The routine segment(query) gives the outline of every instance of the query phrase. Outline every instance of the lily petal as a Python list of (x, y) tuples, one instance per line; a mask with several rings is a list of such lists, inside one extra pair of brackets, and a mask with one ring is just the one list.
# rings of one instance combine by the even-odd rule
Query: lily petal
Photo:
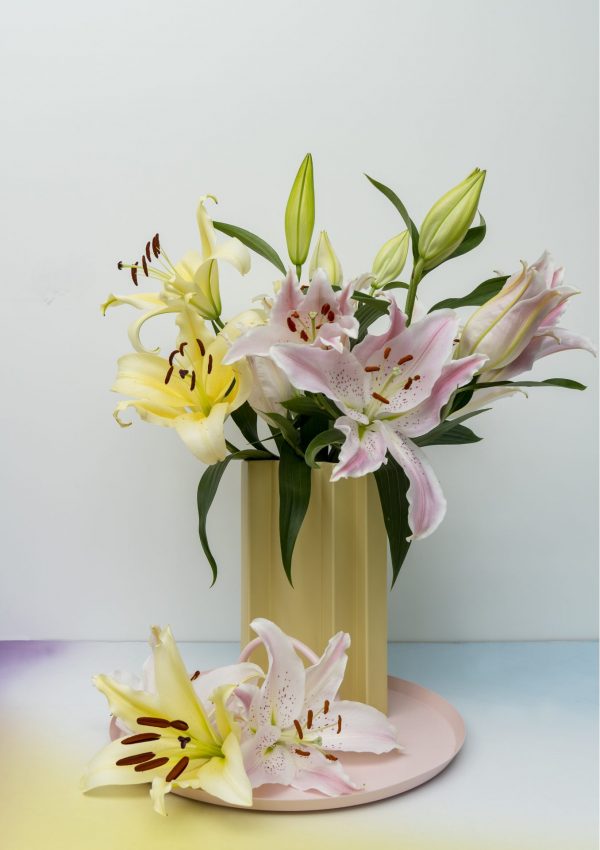
[(296, 653), (289, 637), (275, 624), (263, 618), (258, 618), (251, 622), (251, 627), (265, 644), (269, 662), (269, 668), (256, 701), (252, 704), (251, 719), (259, 725), (273, 724), (282, 728), (291, 727), (300, 714), (303, 705), (305, 682), (305, 672), (303, 663)]
[(214, 406), (207, 417), (200, 413), (191, 413), (178, 416), (174, 423), (175, 429), (189, 450), (200, 460), (208, 466), (224, 459), (228, 455), (223, 428), (225, 419), (229, 411), (229, 405), (221, 403)]
[(237, 686), (255, 679), (265, 677), (262, 669), (256, 664), (249, 662), (243, 662), (222, 667), (203, 673), (197, 678), (192, 683), (197, 697), (205, 704), (216, 690), (225, 685), (233, 685)]
[[(345, 440), (341, 448), (339, 459), (332, 472), (331, 478), (332, 482), (345, 477), (360, 477), (376, 470), (385, 462), (387, 447), (384, 436), (378, 427), (368, 426), (359, 426), (357, 422), (349, 417), (342, 417), (335, 421), (335, 427), (345, 435)], [(358, 435), (361, 430), (363, 435)]]
[(332, 703), (342, 683), (348, 659), (347, 652), (351, 642), (349, 634), (341, 631), (331, 638), (323, 654), (317, 663), (307, 668), (305, 672), (305, 693), (304, 706), (305, 710), (323, 705), (326, 700)]
[(405, 472), (409, 481), (407, 496), (409, 507), (408, 520), (412, 533), (408, 540), (422, 539), (434, 532), (441, 522), (446, 512), (446, 502), (438, 480), (429, 462), (421, 449), (410, 440), (404, 437), (398, 426), (394, 422), (386, 423), (380, 422), (390, 453)]
[(244, 766), (253, 788), (266, 784), (278, 784), (289, 785), (294, 775), (295, 767), (291, 751), (288, 747), (278, 742), (281, 734), (279, 727), (272, 725), (262, 725), (252, 735), (242, 742), (241, 746), (244, 762)]
[(178, 783), (182, 788), (190, 787), (195, 788), (200, 787), (208, 793), (229, 803), (235, 805), (248, 807), (252, 805), (252, 787), (245, 769), (240, 744), (235, 734), (231, 733), (224, 741), (222, 747), (223, 757), (213, 757), (198, 770), (195, 778), (188, 779), (186, 773)]
[[(313, 729), (322, 737), (322, 749), (336, 751), (369, 752), (379, 754), (389, 752), (395, 749), (400, 749), (397, 739), (397, 730), (384, 714), (371, 706), (357, 702), (344, 700), (331, 703), (327, 717), (321, 714), (313, 725)], [(337, 732), (337, 717), (342, 717), (341, 733)]]
[(340, 761), (331, 761), (315, 747), (302, 745), (301, 750), (310, 754), (301, 756), (294, 751), (292, 755), (295, 765), (295, 772), (290, 784), (300, 790), (315, 790), (329, 796), (337, 796), (352, 793), (360, 788), (346, 773)]

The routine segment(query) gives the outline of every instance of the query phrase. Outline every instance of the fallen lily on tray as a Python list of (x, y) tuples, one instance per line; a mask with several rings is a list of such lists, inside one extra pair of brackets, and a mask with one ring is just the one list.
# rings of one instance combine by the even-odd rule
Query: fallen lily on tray
[[(296, 174), (283, 215), (287, 261), (266, 240), (243, 227), (211, 219), (207, 207), (215, 196), (205, 195), (196, 210), (201, 249), (172, 264), (157, 233), (133, 263), (117, 263), (130, 277), (134, 290), (145, 278), (158, 280), (160, 291), (109, 296), (102, 309), (127, 304), (143, 311), (128, 331), (136, 352), (121, 358), (114, 390), (125, 396), (114, 411), (118, 422), (124, 409), (133, 408), (143, 420), (173, 428), (193, 454), (209, 467), (201, 476), (197, 494), (200, 542), (216, 580), (217, 566), (206, 533), (207, 515), (224, 472), (231, 460), (279, 462), (279, 536), (283, 568), (291, 583), (294, 547), (311, 499), (312, 471), (325, 462), (333, 464), (331, 480), (374, 475), (391, 552), (393, 584), (412, 543), (434, 532), (444, 518), (447, 503), (424, 448), (435, 445), (468, 445), (482, 439), (464, 423), (501, 398), (534, 386), (584, 390), (584, 384), (563, 377), (529, 381), (526, 375), (540, 358), (573, 348), (596, 353), (589, 340), (557, 324), (576, 289), (563, 284), (564, 273), (547, 253), (511, 276), (494, 273), (465, 294), (437, 299), (445, 265), (480, 246), (488, 229), (479, 208), (487, 173), (477, 168), (433, 203), (419, 226), (393, 189), (368, 176), (371, 185), (389, 202), (392, 215), (388, 237), (377, 251), (363, 255), (360, 266), (344, 278), (348, 263), (335, 252), (329, 230), (320, 229), (314, 239), (316, 213), (313, 162), (307, 153)], [(244, 313), (232, 319), (224, 318), (219, 268), (222, 262), (243, 276), (250, 270), (250, 251), (272, 264), (277, 273), (262, 275)], [(140, 331), (149, 318), (169, 313), (181, 331), (171, 352), (147, 351), (140, 340)], [(428, 289), (434, 304), (426, 310), (422, 290)], [(229, 437), (229, 419), (240, 433)]]
[(122, 736), (111, 742), (90, 762), (81, 783), (85, 792), (99, 786), (151, 782), (151, 795), (156, 812), (165, 814), (164, 798), (174, 787), (200, 789), (236, 806), (252, 806), (252, 789), (267, 783), (283, 784), (302, 790), (314, 790), (330, 796), (351, 793), (360, 787), (347, 775), (337, 753), (346, 751), (382, 754), (399, 748), (396, 729), (383, 714), (369, 705), (337, 698), (346, 667), (350, 636), (342, 631), (332, 637), (320, 659), (306, 669), (290, 638), (273, 622), (260, 618), (250, 624), (267, 649), (269, 664), (266, 674), (258, 665), (245, 661), (203, 673), (187, 671), (169, 628), (154, 628), (151, 635), (152, 655), (145, 664), (142, 678), (94, 676), (94, 684), (105, 695)]

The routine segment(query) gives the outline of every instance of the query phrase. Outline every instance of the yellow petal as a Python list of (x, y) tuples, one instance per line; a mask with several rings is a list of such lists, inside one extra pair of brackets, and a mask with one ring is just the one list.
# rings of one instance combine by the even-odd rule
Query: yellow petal
[(208, 793), (234, 805), (245, 806), (252, 806), (252, 788), (244, 767), (240, 746), (235, 734), (231, 733), (224, 742), (222, 747), (224, 758), (215, 757), (211, 759), (197, 771), (197, 778), (188, 782), (178, 783), (183, 787), (201, 787)]
[(205, 195), (201, 197), (197, 210), (197, 221), (199, 230), (202, 249), (202, 255), (204, 259), (208, 258), (213, 252), (215, 248), (217, 240), (212, 221), (205, 208), (205, 203), (208, 199), (218, 204), (216, 197), (212, 195)]
[(168, 360), (157, 355), (148, 353), (127, 354), (119, 359), (117, 377), (112, 387), (113, 391), (123, 394), (160, 407), (171, 408), (183, 412), (186, 407), (193, 406), (195, 402), (195, 398), (189, 387), (189, 383), (182, 380), (173, 379), (165, 383), (169, 365)]
[(133, 306), (138, 309), (150, 309), (156, 307), (165, 306), (159, 294), (155, 293), (141, 293), (129, 295), (118, 295), (110, 293), (107, 300), (100, 306), (104, 315), (109, 307), (125, 305)]
[(121, 719), (131, 729), (135, 729), (137, 725), (137, 718), (146, 716), (161, 717), (161, 710), (158, 696), (144, 691), (134, 689), (127, 685), (120, 683), (108, 676), (101, 674), (93, 677), (93, 682), (100, 692), (106, 696), (111, 713)]
[(225, 458), (228, 454), (223, 430), (225, 417), (229, 411), (229, 404), (221, 403), (213, 407), (207, 418), (201, 413), (189, 413), (180, 416), (173, 422), (177, 432), (190, 451), (205, 464), (211, 465)]

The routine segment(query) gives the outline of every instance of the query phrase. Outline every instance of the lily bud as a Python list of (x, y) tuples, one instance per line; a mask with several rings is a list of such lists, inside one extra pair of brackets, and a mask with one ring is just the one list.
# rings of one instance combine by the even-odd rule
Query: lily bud
[(299, 169), (290, 193), (285, 212), (285, 229), (288, 252), (291, 262), (297, 266), (302, 266), (307, 257), (314, 227), (315, 207), (313, 168), (312, 157), (309, 152), (304, 159)]
[(320, 233), (314, 250), (311, 259), (309, 270), (309, 278), (312, 279), (313, 275), (317, 268), (323, 269), (332, 285), (337, 285), (341, 284), (343, 277), (342, 268), (339, 259), (335, 253), (332, 246), (327, 232), (323, 230)]
[(407, 230), (388, 240), (378, 251), (373, 262), (372, 268), (372, 272), (375, 278), (373, 286), (379, 288), (393, 281), (399, 276), (403, 269), (407, 258), (409, 243), (409, 235)]
[(449, 257), (461, 244), (475, 216), (486, 172), (476, 168), (468, 177), (438, 200), (428, 212), (423, 222), (419, 239), (419, 253), (424, 269), (431, 269)]

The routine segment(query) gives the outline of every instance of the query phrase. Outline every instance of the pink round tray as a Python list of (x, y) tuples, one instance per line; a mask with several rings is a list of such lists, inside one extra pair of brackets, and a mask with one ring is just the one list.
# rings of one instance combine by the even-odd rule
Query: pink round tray
[[(316, 792), (303, 792), (277, 785), (264, 785), (254, 791), (252, 811), (307, 811), (336, 809), (364, 804), (397, 795), (423, 784), (437, 775), (452, 761), (462, 747), (465, 736), (464, 722), (455, 708), (437, 694), (412, 682), (388, 676), (389, 694), (388, 714), (397, 729), (399, 740), (404, 749), (401, 753), (379, 755), (340, 753), (340, 759), (351, 778), (363, 786), (361, 791), (338, 797), (328, 797)], [(196, 800), (222, 806), (229, 805), (199, 790), (175, 789), (174, 793)]]

